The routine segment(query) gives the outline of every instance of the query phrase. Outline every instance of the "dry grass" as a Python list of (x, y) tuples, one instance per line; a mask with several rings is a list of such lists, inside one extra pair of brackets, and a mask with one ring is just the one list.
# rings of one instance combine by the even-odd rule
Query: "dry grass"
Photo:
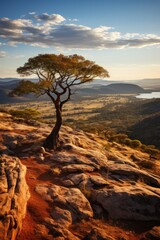
[[(119, 97), (113, 96), (103, 96), (98, 97), (97, 95), (97, 98), (93, 99), (87, 99), (76, 101), (71, 101), (66, 104), (63, 111), (64, 122), (68, 119), (75, 121), (81, 120), (85, 120), (89, 119), (89, 118), (97, 115), (97, 109), (99, 109), (103, 107), (108, 104), (115, 103), (115, 105), (118, 104), (127, 102), (130, 99), (123, 96)], [(34, 101), (36, 102), (19, 103), (13, 104), (15, 105), (7, 104), (1, 104), (1, 108), (2, 108), (6, 111), (15, 110), (19, 110), (27, 108), (32, 108), (40, 112), (41, 112), (41, 118), (42, 118), (44, 122), (51, 123), (53, 122), (53, 119), (55, 115), (53, 104), (49, 101)]]

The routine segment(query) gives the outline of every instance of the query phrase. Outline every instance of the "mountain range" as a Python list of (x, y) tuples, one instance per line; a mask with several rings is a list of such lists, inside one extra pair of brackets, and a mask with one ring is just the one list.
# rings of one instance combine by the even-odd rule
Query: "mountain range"
[[(96, 79), (92, 82), (84, 84), (75, 88), (77, 94), (83, 97), (84, 96), (89, 96), (105, 94), (136, 94), (143, 93), (147, 91), (158, 91), (160, 88), (160, 79), (148, 79), (132, 81), (112, 81)], [(8, 94), (12, 89), (16, 87), (18, 83), (22, 79), (6, 78), (0, 78), (0, 102), (1, 104), (8, 103), (31, 101), (37, 100), (34, 96), (30, 94), (29, 96), (17, 97), (12, 98), (8, 96)], [(40, 100), (46, 100), (49, 98), (43, 97), (40, 98)], [(37, 81), (37, 79), (29, 79), (32, 81)]]

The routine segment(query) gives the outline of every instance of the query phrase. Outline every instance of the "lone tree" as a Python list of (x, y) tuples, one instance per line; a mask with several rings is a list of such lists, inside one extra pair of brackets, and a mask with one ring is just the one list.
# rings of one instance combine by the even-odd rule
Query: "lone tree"
[(42, 95), (47, 94), (53, 103), (56, 113), (56, 123), (51, 132), (44, 142), (44, 147), (50, 149), (57, 149), (59, 142), (59, 133), (62, 123), (62, 113), (63, 105), (70, 100), (71, 95), (73, 86), (82, 84), (88, 82), (92, 81), (96, 77), (104, 78), (105, 77), (109, 77), (108, 71), (102, 67), (96, 64), (92, 61), (87, 60), (83, 57), (78, 55), (72, 55), (68, 56), (51, 54), (42, 54), (32, 58), (29, 58), (27, 62), (23, 66), (18, 68), (17, 71), (21, 76), (30, 76), (34, 74), (38, 76), (38, 82), (35, 83), (28, 80), (22, 80), (18, 85), (11, 93), (12, 95), (16, 95), (20, 96), (29, 93), (34, 93), (38, 96)]

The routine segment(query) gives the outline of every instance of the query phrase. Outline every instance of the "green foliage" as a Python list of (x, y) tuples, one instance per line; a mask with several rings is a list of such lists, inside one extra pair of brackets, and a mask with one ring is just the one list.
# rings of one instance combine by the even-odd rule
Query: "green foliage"
[(38, 77), (39, 81), (35, 83), (28, 81), (21, 81), (17, 87), (9, 95), (23, 95), (31, 92), (39, 95), (47, 94), (52, 100), (54, 103), (62, 95), (67, 95), (64, 103), (70, 99), (71, 93), (71, 86), (78, 85), (87, 82), (91, 81), (97, 77), (103, 78), (105, 77), (109, 77), (108, 71), (91, 61), (87, 60), (83, 57), (78, 55), (72, 55), (68, 56), (51, 54), (41, 54), (37, 56), (27, 60), (29, 61), (25, 63), (24, 66), (18, 68), (17, 71), (21, 76), (29, 76), (34, 74)]
[(18, 86), (9, 93), (9, 97), (10, 95), (11, 97), (24, 95), (30, 93), (37, 93), (38, 89), (37, 88), (37, 84), (28, 80), (23, 80), (19, 82)]
[(130, 147), (135, 148), (140, 148), (142, 144), (139, 140), (131, 140), (130, 143)]
[(53, 83), (56, 79), (56, 74), (64, 75), (73, 79), (74, 76), (80, 77), (81, 82), (82, 81), (89, 81), (93, 79), (93, 77), (99, 76), (100, 77), (108, 77), (109, 75), (107, 71), (93, 62), (85, 59), (84, 57), (75, 54), (73, 55), (65, 56), (62, 54), (57, 55), (53, 54), (41, 54), (37, 56), (32, 58), (29, 58), (27, 63), (25, 63), (23, 67), (18, 67), (17, 72), (23, 76), (35, 74), (41, 79), (51, 81), (52, 79)]
[(40, 116), (40, 112), (34, 109), (30, 108), (27, 108), (23, 110), (11, 110), (10, 113), (11, 115), (17, 118), (23, 118), (27, 120), (37, 120)]
[(160, 150), (156, 149), (154, 145), (147, 145), (143, 144), (142, 146), (142, 150), (145, 151), (145, 152), (150, 154), (151, 156), (156, 157), (158, 155), (160, 155)]
[(110, 141), (115, 141), (115, 142), (123, 144), (126, 143), (127, 135), (125, 134), (118, 133), (120, 134), (114, 134), (110, 136)]

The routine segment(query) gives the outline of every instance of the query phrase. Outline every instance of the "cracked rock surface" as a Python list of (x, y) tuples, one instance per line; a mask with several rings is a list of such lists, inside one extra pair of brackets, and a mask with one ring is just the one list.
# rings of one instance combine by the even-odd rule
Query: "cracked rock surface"
[(28, 187), (25, 180), (26, 168), (25, 166), (21, 164), (20, 160), (16, 157), (6, 156), (8, 155), (3, 155), (1, 156), (0, 157), (0, 239), (3, 240), (14, 240), (19, 233), (21, 229), (22, 225), (22, 219), (25, 217), (27, 200), (28, 200), (29, 196), (29, 192)]

